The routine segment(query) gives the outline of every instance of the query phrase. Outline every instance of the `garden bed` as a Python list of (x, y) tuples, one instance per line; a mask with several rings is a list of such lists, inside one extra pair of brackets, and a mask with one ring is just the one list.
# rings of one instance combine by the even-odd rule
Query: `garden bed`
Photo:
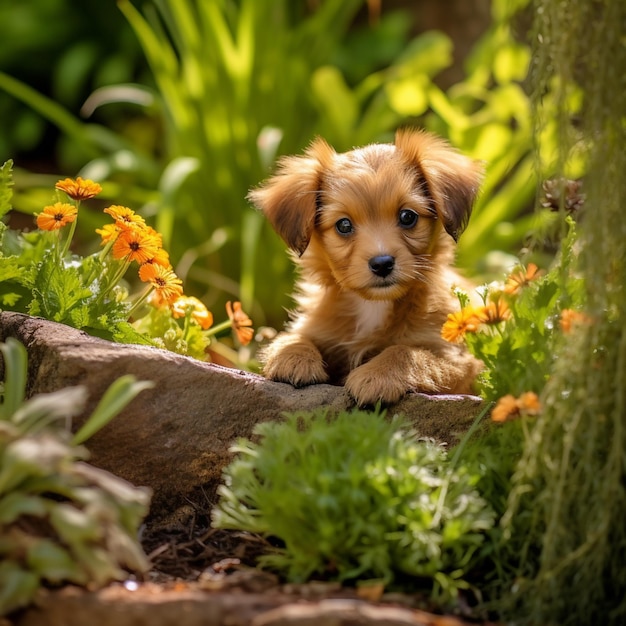
[[(72, 385), (85, 385), (89, 393), (87, 416), (110, 383), (123, 372), (155, 383), (154, 390), (143, 391), (119, 416), (87, 442), (92, 464), (153, 492), (153, 504), (140, 538), (152, 568), (143, 577), (89, 591), (75, 587), (40, 591), (34, 605), (12, 618), (15, 626), (84, 626), (168, 625), (261, 624), (462, 624), (461, 618), (436, 616), (426, 596), (387, 593), (378, 585), (353, 589), (324, 581), (298, 585), (286, 585), (273, 575), (253, 568), (257, 556), (272, 547), (264, 539), (249, 533), (211, 528), (209, 516), (223, 469), (230, 459), (229, 446), (239, 437), (249, 437), (256, 423), (279, 419), (286, 412), (324, 407), (333, 412), (348, 408), (352, 404), (342, 388), (323, 384), (300, 390), (247, 373), (231, 370), (149, 347), (112, 344), (66, 326), (20, 314), (0, 312), (0, 341), (14, 336), (27, 347), (29, 359), (28, 395), (54, 391)], [(411, 394), (388, 412), (405, 414), (419, 434), (452, 444), (469, 428), (482, 406), (481, 399), (469, 396), (439, 397)], [(80, 416), (73, 427), (81, 426)]]

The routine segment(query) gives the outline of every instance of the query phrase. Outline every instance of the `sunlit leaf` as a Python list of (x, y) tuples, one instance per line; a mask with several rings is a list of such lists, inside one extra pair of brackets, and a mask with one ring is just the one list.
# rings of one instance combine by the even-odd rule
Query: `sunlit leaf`
[(388, 83), (384, 88), (388, 96), (390, 105), (398, 114), (405, 116), (418, 116), (424, 113), (428, 107), (429, 102), (428, 97), (428, 90), (429, 80), (424, 76), (418, 76)]
[(358, 107), (354, 95), (348, 87), (343, 76), (339, 70), (332, 66), (324, 66), (315, 71), (312, 78), (312, 87), (323, 117), (327, 118), (333, 126), (334, 131), (342, 135), (349, 134), (356, 122), (358, 113)]
[(7, 160), (0, 168), (0, 218), (4, 216), (11, 208), (11, 204), (12, 192), (11, 188), (13, 184), (12, 172), (13, 162), (12, 160)]

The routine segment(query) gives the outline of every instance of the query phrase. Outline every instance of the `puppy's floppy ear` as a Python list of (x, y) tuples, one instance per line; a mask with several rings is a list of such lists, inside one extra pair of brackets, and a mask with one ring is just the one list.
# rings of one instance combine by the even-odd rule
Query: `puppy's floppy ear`
[(248, 198), (258, 209), (262, 210), (278, 234), (282, 237), (289, 247), (301, 255), (308, 246), (314, 227), (323, 170), (330, 165), (335, 152), (324, 140), (317, 138), (302, 156), (283, 157), (279, 162), (276, 173), (258, 188), (249, 192)]
[(439, 218), (442, 220), (445, 230), (457, 241), (468, 222), (483, 176), (483, 168), (481, 164), (461, 154), (442, 139), (424, 131), (405, 129), (396, 132), (395, 146), (423, 178), (424, 191), (430, 195)]

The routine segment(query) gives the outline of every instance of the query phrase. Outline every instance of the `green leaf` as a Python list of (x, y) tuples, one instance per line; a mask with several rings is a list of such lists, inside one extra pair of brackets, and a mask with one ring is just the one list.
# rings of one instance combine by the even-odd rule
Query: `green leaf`
[(27, 564), (30, 570), (36, 573), (43, 579), (54, 584), (59, 584), (65, 581), (70, 581), (77, 584), (86, 584), (88, 580), (85, 572), (75, 561), (72, 555), (65, 549), (50, 539), (39, 539), (27, 551)]
[(0, 524), (5, 525), (10, 524), (17, 520), (20, 516), (25, 515), (33, 517), (42, 517), (48, 512), (42, 497), (27, 494), (23, 492), (17, 491), (3, 496), (0, 500)]
[(23, 569), (15, 563), (7, 560), (0, 563), (0, 615), (4, 615), (17, 609), (27, 605), (31, 602), (40, 584), (39, 577), (34, 573)]
[(95, 542), (101, 540), (104, 529), (101, 526), (98, 519), (75, 507), (69, 504), (60, 503), (51, 510), (49, 519), (51, 524), (58, 534), (61, 541), (65, 542), (72, 547), (78, 544), (83, 544), (89, 542)]
[(137, 396), (141, 391), (154, 387), (154, 383), (150, 381), (137, 381), (133, 375), (125, 375), (114, 381), (106, 391), (95, 409), (87, 421), (73, 437), (72, 442), (75, 445), (81, 444), (92, 436), (102, 428)]
[(494, 76), (499, 84), (506, 84), (515, 81), (521, 81), (525, 79), (527, 75), (531, 56), (528, 46), (523, 45), (512, 42), (499, 48), (493, 60), (493, 68)]
[(451, 39), (440, 31), (428, 31), (411, 41), (396, 63), (391, 69), (394, 75), (401, 77), (417, 76), (421, 74), (432, 77), (451, 65), (453, 46)]
[(71, 322), (70, 313), (71, 309), (82, 303), (93, 295), (91, 291), (83, 285), (77, 269), (72, 267), (63, 268), (53, 249), (47, 253), (38, 267), (33, 292), (41, 311), (41, 315), (52, 321), (63, 322)]
[(27, 352), (25, 347), (16, 339), (9, 337), (4, 343), (0, 344), (0, 348), (4, 361), (4, 391), (0, 408), (0, 420), (10, 421), (23, 403), (25, 395), (27, 372)]
[(424, 75), (398, 80), (388, 83), (385, 87), (390, 106), (399, 114), (405, 116), (418, 116), (422, 114), (427, 110), (429, 102), (428, 97), (428, 88), (431, 81)]
[(12, 208), (11, 205), (12, 192), (11, 188), (13, 184), (12, 172), (13, 161), (9, 160), (0, 167), (0, 219)]
[(327, 118), (335, 132), (347, 139), (355, 125), (358, 117), (358, 106), (354, 95), (346, 83), (344, 77), (338, 69), (332, 66), (323, 66), (315, 71), (311, 80), (313, 92), (323, 117)]
[(9, 444), (3, 451), (2, 465), (0, 467), (0, 495), (17, 487), (31, 477), (43, 477), (57, 472), (61, 463), (69, 454), (68, 446), (51, 436), (38, 438), (30, 437), (22, 437)]
[(87, 398), (87, 389), (83, 385), (82, 386), (68, 387), (53, 392), (35, 395), (19, 407), (15, 412), (12, 421), (17, 426), (26, 434), (34, 434), (56, 421), (69, 419), (79, 414), (85, 406)]

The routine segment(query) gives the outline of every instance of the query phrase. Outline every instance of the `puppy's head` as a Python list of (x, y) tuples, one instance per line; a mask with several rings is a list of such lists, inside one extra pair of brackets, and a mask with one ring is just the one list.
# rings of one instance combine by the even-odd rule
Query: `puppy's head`
[(301, 258), (303, 265), (323, 280), (331, 280), (367, 299), (392, 300), (402, 296), (417, 281), (427, 283), (440, 255), (448, 252), (452, 239), (457, 240), (468, 221), (481, 178), (481, 168), (477, 163), (457, 152), (441, 139), (421, 131), (402, 130), (397, 133), (394, 144), (374, 144), (342, 154), (337, 153), (323, 140), (317, 139), (302, 156), (285, 157), (280, 162), (276, 174), (261, 187), (250, 192), (249, 199), (263, 211), (277, 232)]

